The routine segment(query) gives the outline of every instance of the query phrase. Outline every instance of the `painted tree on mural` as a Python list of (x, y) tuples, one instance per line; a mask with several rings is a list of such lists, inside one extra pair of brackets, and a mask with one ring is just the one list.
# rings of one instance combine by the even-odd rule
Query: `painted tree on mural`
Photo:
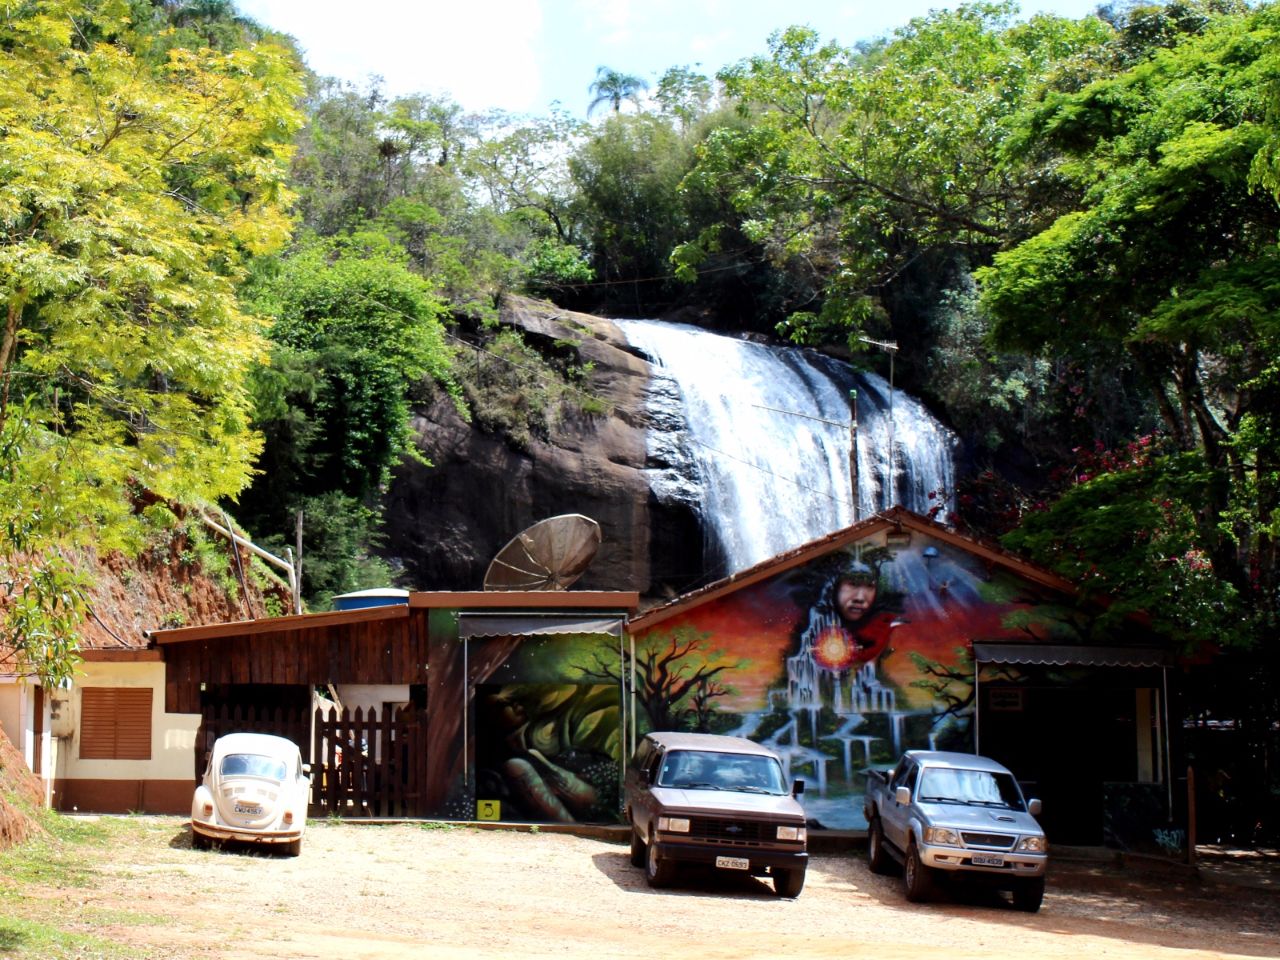
[[(719, 679), (724, 672), (740, 669), (750, 665), (748, 660), (728, 658), (722, 650), (704, 648), (711, 635), (685, 626), (666, 633), (654, 633), (637, 642), (635, 658), (636, 686), (634, 695), (645, 711), (651, 730), (672, 730), (686, 727), (690, 720), (699, 731), (708, 729), (714, 707), (709, 700), (733, 692)], [(632, 674), (631, 654), (626, 653), (622, 662), (622, 676), (598, 654), (592, 665), (578, 667), (583, 678), (616, 684)]]
[(690, 707), (684, 712), (691, 721), (696, 732), (712, 732), (711, 719), (715, 711), (714, 699), (725, 696), (732, 692), (732, 688), (714, 679), (701, 677), (689, 698)]

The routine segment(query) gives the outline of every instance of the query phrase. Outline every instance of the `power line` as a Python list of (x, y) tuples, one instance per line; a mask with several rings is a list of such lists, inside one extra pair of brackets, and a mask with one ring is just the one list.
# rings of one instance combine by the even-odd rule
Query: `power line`
[[(834, 503), (852, 507), (851, 500), (836, 496), (828, 491), (817, 489), (792, 478), (784, 476), (758, 464), (713, 447), (686, 433), (689, 441), (717, 455), (732, 460), (810, 493), (827, 498)], [(481, 345), (477, 344), (444, 330), (444, 336), (480, 353), (485, 353), (502, 362), (519, 369), (530, 371), (533, 376), (543, 382), (564, 387), (583, 397), (601, 402), (598, 398), (572, 385), (549, 380), (536, 368), (516, 362)], [(763, 405), (753, 404), (757, 408), (786, 413), (840, 427), (848, 427), (849, 423), (830, 420), (790, 411), (781, 411)], [(398, 309), (364, 295), (366, 301), (411, 320), (419, 319)], [(561, 314), (557, 314), (548, 319), (557, 319)]]

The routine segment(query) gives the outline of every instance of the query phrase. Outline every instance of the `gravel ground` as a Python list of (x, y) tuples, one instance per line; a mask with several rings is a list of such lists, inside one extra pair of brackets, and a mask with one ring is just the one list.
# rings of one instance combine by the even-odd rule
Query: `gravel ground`
[(690, 875), (674, 890), (650, 891), (622, 844), (551, 832), (524, 833), (456, 827), (318, 822), (309, 828), (303, 853), (298, 859), (241, 849), (193, 851), (184, 820), (146, 816), (137, 842), (101, 849), (89, 888), (49, 888), (46, 897), (69, 897), (104, 918), (142, 911), (157, 922), (125, 921), (94, 931), (126, 947), (130, 956), (159, 959), (338, 958), (345, 960), (502, 957), (711, 958), (874, 956), (881, 960), (930, 957), (1117, 958), (1280, 957), (1280, 863), (1257, 865), (1219, 852), (1198, 879), (1186, 873), (1087, 861), (1059, 861), (1053, 865), (1043, 908), (1038, 914), (1017, 913), (994, 894), (908, 905), (897, 878), (872, 876), (861, 853), (814, 856), (805, 889), (795, 901), (777, 898), (768, 882), (740, 876)]

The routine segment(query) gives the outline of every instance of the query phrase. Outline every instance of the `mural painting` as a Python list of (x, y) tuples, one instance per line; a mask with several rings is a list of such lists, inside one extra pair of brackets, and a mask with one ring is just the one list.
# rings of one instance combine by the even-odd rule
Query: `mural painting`
[[(1078, 639), (1077, 626), (1060, 598), (970, 553), (917, 534), (907, 542), (889, 543), (882, 534), (668, 618), (636, 636), (637, 698), (643, 711), (638, 729), (685, 729), (746, 736), (778, 751), (791, 777), (806, 780), (805, 807), (813, 826), (832, 829), (865, 829), (861, 803), (867, 769), (890, 767), (905, 748), (973, 750), (974, 682), (972, 640), (1020, 639), (1024, 641)], [(984, 668), (981, 681), (1018, 679), (1008, 668)], [(597, 668), (592, 675), (606, 680), (610, 671)]]
[(431, 622), (428, 762), (431, 815), (455, 819), (496, 819), (521, 822), (615, 822), (619, 816), (622, 750), (620, 686), (583, 675), (577, 664), (596, 659), (617, 668), (620, 657), (617, 637), (582, 634), (472, 637), (468, 642), (459, 638), (456, 614), (434, 613)]
[(475, 795), (478, 802), (497, 800), (499, 819), (526, 822), (607, 822), (617, 818), (619, 768), (619, 688), (604, 685), (484, 684), (476, 687)]

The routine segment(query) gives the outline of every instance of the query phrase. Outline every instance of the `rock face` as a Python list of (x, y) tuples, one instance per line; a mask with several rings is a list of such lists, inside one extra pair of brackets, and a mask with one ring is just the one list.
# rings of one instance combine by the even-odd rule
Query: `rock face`
[(593, 563), (573, 586), (574, 590), (635, 590), (650, 596), (672, 595), (699, 574), (702, 542), (697, 516), (687, 505), (658, 503), (651, 494), (647, 470), (660, 466), (646, 461), (646, 396), (650, 376), (648, 363), (631, 352), (624, 337), (610, 321), (531, 300), (511, 299), (504, 305), (502, 320), (521, 329), (528, 341), (575, 345), (581, 361), (592, 365), (586, 390), (608, 408), (600, 414), (565, 414), (553, 425), (549, 441), (532, 440), (523, 450), (496, 434), (483, 432), (465, 421), (447, 398), (439, 397), (415, 413), (414, 426), (420, 451), (433, 465), (407, 464), (395, 476), (384, 505), (387, 557), (404, 568), (403, 586), (423, 590), (480, 590), (490, 561), (508, 541), (534, 522), (559, 514), (581, 513), (600, 523), (604, 540)]

